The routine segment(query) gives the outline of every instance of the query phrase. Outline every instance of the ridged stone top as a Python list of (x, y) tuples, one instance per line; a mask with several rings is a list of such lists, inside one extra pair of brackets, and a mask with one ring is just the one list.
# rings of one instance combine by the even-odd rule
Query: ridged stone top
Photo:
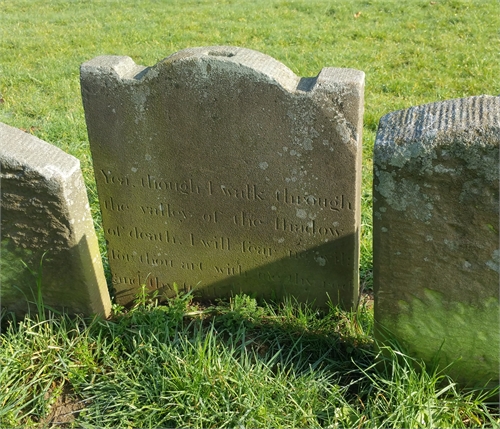
[(78, 159), (66, 153), (60, 149), (32, 135), (23, 132), (16, 128), (0, 123), (0, 158), (4, 167), (22, 167), (26, 174), (26, 170), (35, 171), (43, 177), (49, 179), (63, 180), (73, 175), (80, 167), (80, 163)]
[(497, 145), (500, 138), (500, 97), (483, 95), (473, 97), (450, 100), (417, 106), (387, 114), (380, 121), (375, 148), (375, 157), (378, 164), (387, 163), (394, 166), (400, 167), (412, 158), (419, 157), (443, 145), (451, 144), (467, 146), (472, 143), (484, 145)]

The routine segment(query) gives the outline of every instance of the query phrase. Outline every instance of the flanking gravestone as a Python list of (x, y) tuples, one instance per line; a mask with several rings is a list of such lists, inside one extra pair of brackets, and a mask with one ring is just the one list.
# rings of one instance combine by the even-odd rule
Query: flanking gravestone
[(206, 47), (182, 50), (149, 68), (137, 65), (127, 56), (100, 56), (81, 65), (82, 93), (112, 277), (118, 303), (129, 304), (142, 283), (166, 296), (174, 294), (174, 282), (182, 290), (196, 290), (197, 294), (207, 298), (225, 297), (242, 292), (265, 298), (279, 299), (288, 294), (323, 307), (329, 299), (348, 308), (356, 304), (358, 289), (362, 120), (363, 106), (364, 72), (348, 69), (324, 68), (316, 78), (300, 78), (280, 62), (259, 52), (235, 47)]
[(41, 290), (44, 305), (57, 311), (63, 311), (69, 314), (99, 315), (108, 316), (111, 309), (110, 300), (79, 162), (76, 158), (45, 142), (16, 128), (0, 123), (0, 179), (1, 199), (0, 308), (21, 316), (29, 311), (37, 313), (38, 287), (41, 281)]
[(437, 351), (442, 367), (456, 361), (447, 371), (458, 381), (470, 385), (498, 384), (500, 347), (499, 276), (500, 271), (499, 248), (499, 157), (500, 135), (500, 97), (479, 96), (429, 104), (391, 113), (381, 119), (375, 145), (374, 164), (374, 277), (376, 335), (383, 338), (387, 330), (414, 355), (430, 362)]

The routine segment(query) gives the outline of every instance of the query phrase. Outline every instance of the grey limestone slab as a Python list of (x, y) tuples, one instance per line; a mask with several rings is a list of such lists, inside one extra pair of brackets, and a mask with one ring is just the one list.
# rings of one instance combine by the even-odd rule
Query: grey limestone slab
[(499, 157), (500, 135), (500, 97), (478, 96), (428, 104), (390, 113), (381, 119), (375, 145), (374, 160), (374, 276), (376, 332), (381, 338), (387, 329), (413, 354), (430, 362), (439, 349), (442, 366), (455, 362), (448, 371), (465, 384), (498, 383), (500, 346), (499, 317)]
[(94, 228), (79, 162), (76, 158), (41, 140), (16, 128), (0, 123), (0, 165), (1, 213), (0, 294), (2, 308), (20, 315), (35, 310), (38, 294), (37, 278), (40, 282), (44, 304), (53, 309), (73, 314), (99, 314), (106, 317), (110, 313), (111, 305)]
[(111, 268), (118, 302), (129, 304), (142, 283), (162, 294), (173, 295), (175, 282), (180, 290), (195, 290), (198, 295), (211, 299), (243, 292), (260, 297), (279, 299), (288, 294), (324, 307), (329, 299), (350, 309), (357, 301), (359, 251), (361, 154), (364, 72), (350, 69), (324, 68), (316, 78), (300, 78), (283, 64), (264, 54), (243, 48), (219, 46), (187, 49), (174, 54), (151, 67), (138, 66), (129, 56), (100, 56), (81, 65), (82, 94)]

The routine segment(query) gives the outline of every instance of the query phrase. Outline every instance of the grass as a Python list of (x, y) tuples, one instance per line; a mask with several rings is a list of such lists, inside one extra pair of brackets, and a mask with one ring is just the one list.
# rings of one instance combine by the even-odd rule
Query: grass
[(247, 296), (236, 296), (231, 301), (205, 307), (185, 295), (170, 300), (162, 307), (141, 298), (132, 310), (118, 314), (110, 321), (50, 317), (40, 321), (37, 316), (7, 326), (0, 339), (0, 427), (42, 427), (56, 425), (53, 409), (58, 407), (57, 399), (66, 391), (66, 408), (70, 402), (77, 411), (67, 425), (78, 427), (361, 427), (499, 427), (500, 419), (493, 409), (489, 409), (481, 393), (460, 391), (452, 381), (436, 370), (425, 371), (421, 363), (391, 348), (378, 360), (373, 349), (372, 312), (362, 307), (353, 315), (334, 308), (322, 318), (308, 307), (289, 300), (279, 305), (259, 304)]
[[(351, 314), (335, 309), (320, 317), (311, 309), (289, 301), (280, 305), (258, 305), (253, 299), (239, 295), (229, 302), (205, 306), (180, 296), (160, 308), (143, 295), (132, 311), (117, 310), (114, 319), (106, 321), (35, 315), (16, 324), (3, 322), (0, 340), (0, 427), (49, 426), (58, 420), (53, 411), (66, 407), (79, 413), (76, 421), (65, 424), (88, 427), (234, 426), (277, 427), (500, 427), (499, 410), (487, 405), (486, 397), (460, 389), (437, 369), (423, 367), (396, 347), (388, 349), (377, 367), (372, 337), (373, 315), (368, 307)], [(497, 0), (413, 0), (405, 2), (394, 0), (149, 0), (50, 0), (0, 0), (0, 121), (25, 130), (57, 146), (80, 159), (103, 255), (105, 250), (79, 86), (79, 64), (101, 54), (129, 55), (139, 64), (152, 65), (168, 55), (187, 47), (208, 45), (235, 45), (258, 50), (275, 57), (301, 76), (314, 76), (325, 66), (357, 68), (366, 72), (362, 209), (361, 277), (364, 288), (372, 288), (371, 216), (372, 152), (378, 121), (385, 113), (419, 104), (481, 94), (500, 95), (497, 72), (500, 19)]]
[[(371, 253), (371, 159), (376, 130), (380, 117), (391, 111), (429, 102), (482, 94), (500, 94), (500, 84), (496, 76), (499, 17), (496, 0), (457, 0), (439, 1), (415, 0), (404, 2), (393, 0), (256, 0), (251, 2), (242, 0), (143, 0), (139, 6), (135, 0), (106, 1), (30, 0), (1, 0), (2, 16), (0, 58), (0, 92), (4, 101), (0, 105), (0, 121), (27, 130), (81, 159), (96, 224), (100, 229), (100, 219), (79, 87), (79, 64), (100, 54), (129, 55), (139, 64), (150, 65), (185, 47), (227, 44), (255, 49), (275, 57), (301, 76), (314, 76), (325, 66), (357, 68), (366, 72), (364, 131), (363, 216), (361, 270), (370, 287)], [(106, 246), (100, 233), (103, 255)]]

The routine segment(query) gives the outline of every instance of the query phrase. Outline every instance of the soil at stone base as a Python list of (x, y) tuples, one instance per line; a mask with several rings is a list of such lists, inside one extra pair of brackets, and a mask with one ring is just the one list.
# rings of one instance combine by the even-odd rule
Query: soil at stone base
[[(62, 392), (51, 407), (49, 415), (40, 421), (40, 426), (50, 428), (66, 428), (71, 427), (71, 423), (75, 421), (79, 413), (85, 406), (86, 401), (83, 400), (76, 395), (70, 386), (65, 385)], [(48, 391), (45, 396), (48, 400), (53, 392), (54, 391)]]
[(373, 308), (374, 304), (374, 294), (372, 290), (366, 290), (368, 291), (363, 291), (360, 296), (360, 305), (363, 305), (367, 307), (365, 308)]

